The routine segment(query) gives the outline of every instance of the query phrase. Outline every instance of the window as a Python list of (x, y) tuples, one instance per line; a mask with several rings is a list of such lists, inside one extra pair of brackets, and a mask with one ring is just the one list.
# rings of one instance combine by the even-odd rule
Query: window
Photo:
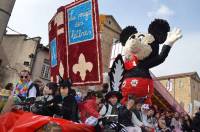
[(110, 25), (111, 24), (111, 20), (108, 20), (108, 24)]
[(183, 83), (180, 79), (179, 82), (179, 88), (183, 88)]
[(192, 114), (192, 103), (189, 103), (188, 106), (188, 113), (191, 114)]
[(170, 93), (172, 91), (173, 87), (173, 80), (172, 79), (168, 79), (166, 84), (166, 88)]
[(50, 80), (50, 68), (49, 61), (50, 60), (44, 59), (44, 61), (41, 72), (41, 77), (45, 79)]
[(112, 67), (113, 62), (117, 56), (118, 54), (122, 54), (123, 59), (124, 58), (123, 47), (119, 41), (118, 39), (113, 38), (113, 42), (111, 54), (110, 62), (110, 66), (108, 67)]

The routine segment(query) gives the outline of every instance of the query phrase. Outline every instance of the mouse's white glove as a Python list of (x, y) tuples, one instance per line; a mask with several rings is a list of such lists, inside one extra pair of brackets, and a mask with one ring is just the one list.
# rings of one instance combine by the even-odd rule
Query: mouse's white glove
[(173, 46), (173, 45), (176, 41), (182, 37), (182, 34), (180, 29), (179, 28), (175, 28), (170, 32), (168, 32), (167, 38), (165, 42), (166, 45)]

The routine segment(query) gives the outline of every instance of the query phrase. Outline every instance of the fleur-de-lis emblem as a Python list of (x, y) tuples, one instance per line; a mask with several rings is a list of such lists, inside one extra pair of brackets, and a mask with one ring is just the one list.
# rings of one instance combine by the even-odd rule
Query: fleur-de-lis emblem
[(86, 62), (85, 56), (81, 53), (78, 60), (78, 63), (73, 65), (72, 69), (75, 74), (77, 74), (79, 71), (80, 75), (80, 76), (83, 82), (85, 80), (86, 74), (87, 71), (91, 72), (93, 68), (93, 64), (90, 62)]
[(62, 78), (64, 75), (64, 67), (62, 61), (60, 63), (59, 69), (59, 73)]

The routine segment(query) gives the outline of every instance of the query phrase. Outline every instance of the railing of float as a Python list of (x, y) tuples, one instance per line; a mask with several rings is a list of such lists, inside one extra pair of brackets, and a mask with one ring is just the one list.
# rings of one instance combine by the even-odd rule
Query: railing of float
[(182, 107), (175, 99), (167, 90), (156, 77), (152, 72), (151, 75), (154, 81), (154, 87), (162, 96), (173, 108), (174, 110), (180, 113), (185, 112), (184, 108), (182, 108)]

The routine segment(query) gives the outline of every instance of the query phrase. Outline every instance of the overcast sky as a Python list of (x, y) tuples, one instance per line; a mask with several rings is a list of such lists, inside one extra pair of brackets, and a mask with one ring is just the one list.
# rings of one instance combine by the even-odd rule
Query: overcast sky
[[(122, 28), (128, 25), (133, 25), (137, 27), (138, 31), (146, 32), (149, 24), (154, 18), (163, 18), (168, 20), (172, 28), (177, 27), (181, 28), (183, 32), (183, 38), (176, 43), (165, 62), (161, 65), (156, 67), (152, 70), (154, 74), (158, 76), (185, 72), (189, 72), (196, 71), (200, 74), (200, 17), (200, 1), (198, 0), (98, 0), (99, 4), (99, 8), (100, 14), (106, 14), (113, 15), (116, 20)], [(13, 29), (21, 33), (26, 34), (30, 37), (34, 37), (38, 36), (42, 37), (42, 43), (47, 45), (48, 41), (48, 22), (56, 12), (57, 8), (61, 6), (66, 5), (72, 2), (74, 0), (17, 0), (11, 17), (8, 26)], [(11, 34), (11, 31), (7, 32)]]

